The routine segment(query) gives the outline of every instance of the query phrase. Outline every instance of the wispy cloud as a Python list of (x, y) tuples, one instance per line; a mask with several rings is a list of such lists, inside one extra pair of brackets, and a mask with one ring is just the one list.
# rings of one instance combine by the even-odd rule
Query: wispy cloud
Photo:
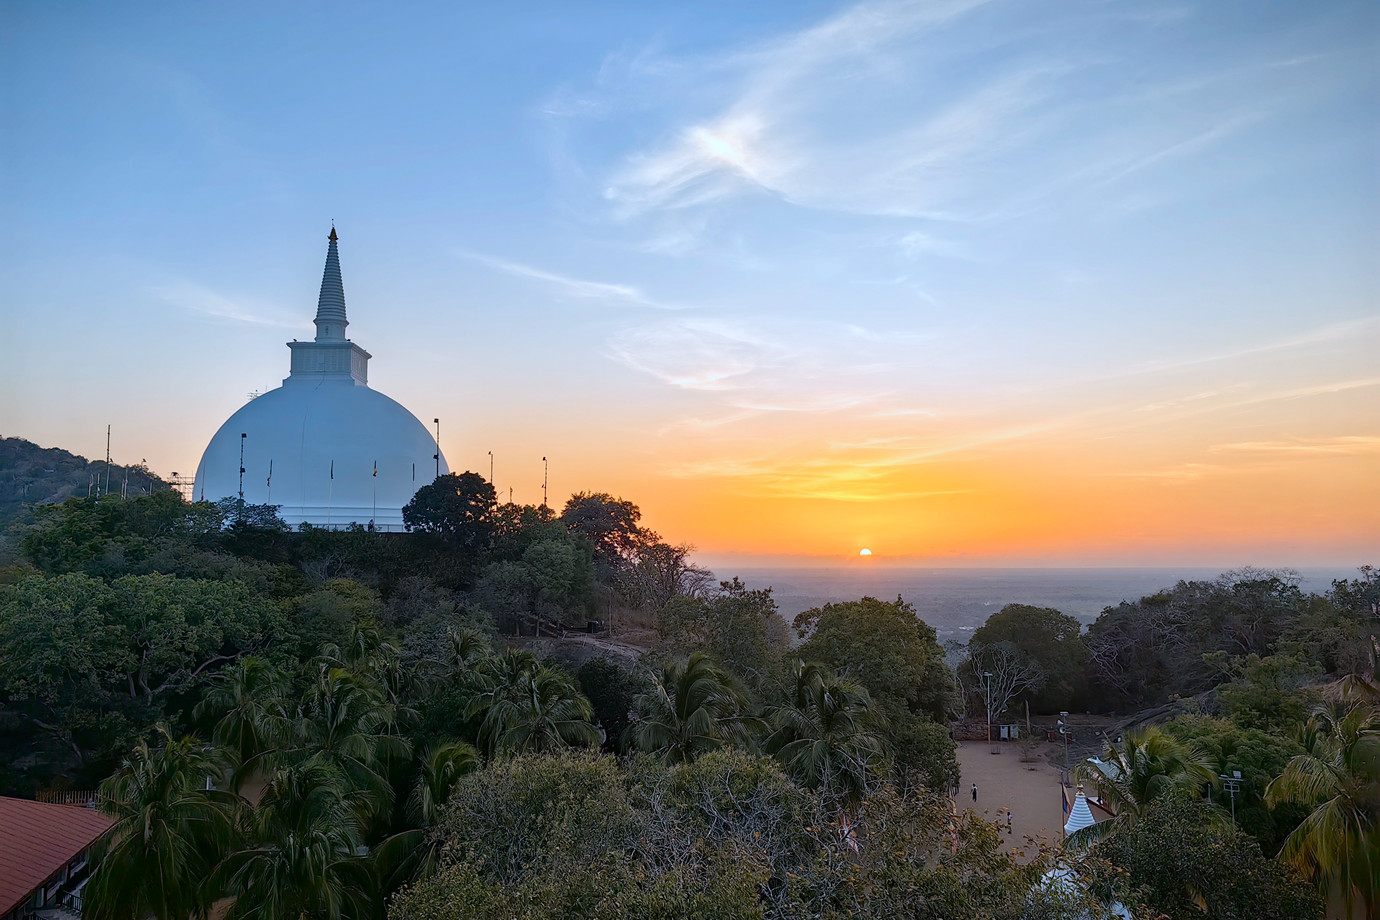
[(682, 310), (688, 307), (655, 299), (633, 285), (586, 280), (563, 275), (516, 262), (478, 253), (464, 252), (463, 257), (513, 275), (545, 282), (553, 286), (566, 295), (579, 299), (663, 310)]
[(662, 470), (665, 476), (686, 479), (714, 478), (728, 480), (731, 489), (739, 494), (818, 499), (847, 502), (899, 501), (964, 494), (965, 489), (916, 489), (897, 480), (897, 468), (886, 464), (850, 463), (835, 457), (811, 458), (796, 460), (761, 457), (738, 458), (716, 458), (680, 464)]
[(290, 314), (286, 311), (253, 299), (223, 294), (190, 281), (180, 280), (154, 287), (151, 292), (157, 297), (172, 306), (195, 313), (230, 322), (287, 329), (309, 329), (311, 324), (300, 319), (294, 320), (288, 318)]
[(609, 345), (610, 356), (627, 366), (649, 374), (674, 387), (696, 390), (723, 390), (735, 387), (735, 380), (766, 366), (781, 364), (792, 354), (787, 346), (741, 324), (711, 319), (678, 319), (627, 329), (616, 335)]
[(1222, 453), (1304, 457), (1313, 456), (1354, 455), (1380, 452), (1380, 436), (1364, 436), (1359, 435), (1324, 438), (1224, 443), (1210, 447), (1209, 452)]
[[(1143, 210), (1176, 198), (1165, 173), (1240, 140), (1328, 82), (1305, 75), (1291, 81), (1272, 57), (1212, 60), (1160, 54), (1156, 39), (1193, 12), (1182, 5), (1163, 5), (1132, 14), (1066, 9), (1057, 4), (1024, 8), (976, 0), (859, 2), (809, 27), (754, 45), (709, 55), (674, 57), (657, 48), (619, 57), (617, 66), (605, 67), (585, 96), (567, 88), (548, 111), (565, 122), (595, 111), (604, 125), (623, 103), (637, 114), (655, 110), (665, 121), (664, 131), (604, 167), (603, 196), (622, 219), (693, 212), (705, 206), (754, 196), (816, 210), (917, 219), (927, 224), (901, 236), (908, 255), (964, 252), (950, 237), (958, 227), (998, 224), (1049, 211), (1082, 207), (1092, 213)], [(653, 236), (658, 251), (691, 252), (704, 225), (672, 221)], [(1296, 55), (1307, 66), (1326, 71), (1325, 63)], [(1172, 114), (1155, 99), (1173, 99)], [(1154, 194), (1143, 187), (1153, 173)]]

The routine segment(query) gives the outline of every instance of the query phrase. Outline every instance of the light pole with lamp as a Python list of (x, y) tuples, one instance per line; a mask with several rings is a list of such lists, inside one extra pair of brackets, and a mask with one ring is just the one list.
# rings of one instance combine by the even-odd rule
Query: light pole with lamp
[(1234, 826), (1235, 824), (1235, 795), (1241, 790), (1242, 782), (1242, 776), (1241, 771), (1235, 769), (1230, 777), (1225, 774), (1218, 774), (1223, 783), (1223, 787), (1229, 794), (1231, 806), (1231, 814)]
[(984, 671), (984, 698), (987, 720), (987, 739), (989, 747), (989, 753), (995, 753), (992, 747), (992, 708), (991, 683), (992, 673)]
[(1061, 711), (1058, 723), (1058, 732), (1063, 737), (1065, 752), (1065, 785), (1068, 785), (1069, 761), (1069, 739), (1071, 732), (1064, 720), (1069, 714), (1067, 711)]

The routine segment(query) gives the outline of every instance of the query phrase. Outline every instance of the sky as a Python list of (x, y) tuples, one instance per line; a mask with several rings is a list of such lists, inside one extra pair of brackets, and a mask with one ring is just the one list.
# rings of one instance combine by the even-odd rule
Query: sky
[(605, 491), (636, 501), (647, 525), (713, 563), (846, 560), (934, 565), (1350, 565), (1380, 561), (1380, 15), (1372, 2), (1113, 2), (1109, 0), (447, 4), (18, 2), (0, 4), (0, 433), (100, 458), (109, 423), (116, 462), (146, 461), (157, 472), (192, 471), (214, 431), (253, 392), (276, 387), (288, 371), (287, 339), (309, 336), (329, 228), (337, 226), (352, 339), (371, 351), (370, 384), (440, 427), (451, 468), (487, 473), (491, 450), (499, 494), (538, 503), (547, 455), (553, 505), (574, 490)]

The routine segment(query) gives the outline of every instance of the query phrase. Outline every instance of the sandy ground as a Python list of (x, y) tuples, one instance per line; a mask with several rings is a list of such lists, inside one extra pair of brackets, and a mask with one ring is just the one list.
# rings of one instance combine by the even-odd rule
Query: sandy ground
[[(1026, 837), (1044, 837), (1055, 844), (1062, 840), (1063, 813), (1061, 800), (1060, 771), (1047, 763), (1044, 754), (1047, 744), (1035, 749), (1036, 763), (1022, 763), (1020, 747), (1005, 742), (996, 746), (1000, 753), (993, 755), (987, 742), (960, 742), (957, 752), (962, 778), (957, 803), (958, 809), (975, 811), (984, 817), (1006, 825), (1008, 812), (1011, 818), (1011, 843), (1017, 846), (1024, 845)], [(973, 782), (978, 785), (978, 801), (973, 803), (971, 792)]]

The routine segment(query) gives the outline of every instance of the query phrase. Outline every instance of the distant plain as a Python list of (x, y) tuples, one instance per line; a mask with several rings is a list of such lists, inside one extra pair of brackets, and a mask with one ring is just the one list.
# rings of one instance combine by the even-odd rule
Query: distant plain
[[(1180, 580), (1212, 580), (1224, 571), (1217, 568), (938, 568), (864, 565), (806, 568), (716, 568), (716, 578), (738, 577), (751, 588), (771, 587), (781, 615), (789, 622), (800, 612), (820, 604), (859, 598), (868, 595), (891, 601), (898, 596), (915, 606), (918, 615), (940, 632), (940, 639), (962, 638), (1008, 602), (1053, 607), (1089, 624), (1106, 608), (1169, 588)], [(1324, 593), (1334, 579), (1355, 577), (1354, 568), (1298, 568), (1301, 590)]]

